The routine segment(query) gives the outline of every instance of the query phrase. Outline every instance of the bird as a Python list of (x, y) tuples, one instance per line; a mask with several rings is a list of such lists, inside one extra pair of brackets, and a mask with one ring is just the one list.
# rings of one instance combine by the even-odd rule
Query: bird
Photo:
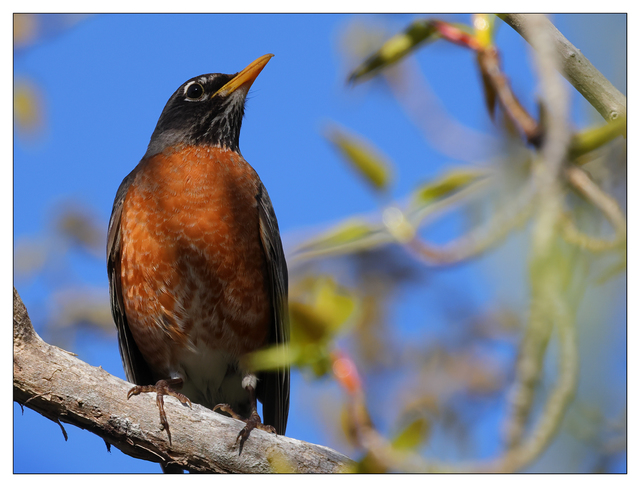
[[(240, 453), (251, 431), (256, 428), (284, 436), (289, 412), (290, 372), (288, 365), (266, 371), (253, 371), (248, 355), (271, 346), (284, 354), (289, 340), (287, 265), (272, 201), (258, 175), (241, 154), (238, 144), (248, 90), (273, 56), (266, 53), (235, 74), (214, 73), (197, 76), (183, 83), (171, 96), (162, 111), (143, 158), (118, 186), (107, 233), (107, 265), (111, 308), (118, 335), (119, 350), (128, 382), (135, 384), (126, 397), (154, 391), (161, 422), (171, 445), (171, 434), (162, 399), (169, 394), (189, 406), (196, 403), (245, 422), (236, 440)], [(161, 466), (165, 472), (183, 471), (169, 460)], [(263, 405), (262, 420), (257, 409), (258, 399)]]

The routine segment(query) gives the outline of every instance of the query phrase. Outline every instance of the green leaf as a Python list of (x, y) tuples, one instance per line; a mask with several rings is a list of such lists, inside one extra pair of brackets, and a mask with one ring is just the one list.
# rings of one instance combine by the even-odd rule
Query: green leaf
[(295, 344), (291, 344), (286, 348), (274, 346), (254, 352), (246, 356), (250, 368), (255, 371), (268, 370), (274, 370), (296, 362), (299, 360), (300, 355), (300, 349)]
[(288, 365), (296, 368), (311, 370), (312, 373), (318, 377), (325, 376), (332, 371), (330, 356), (330, 351), (327, 343), (317, 344), (310, 343), (306, 344), (301, 344), (292, 340), (289, 345), (285, 350), (272, 347), (256, 351), (246, 355), (243, 359), (243, 363), (249, 368), (256, 371), (275, 370)]
[(312, 305), (295, 301), (291, 301), (289, 306), (292, 334), (291, 340), (298, 344), (305, 345), (311, 343), (317, 343), (326, 339), (328, 326), (323, 316), (317, 312), (316, 308)]
[[(334, 346), (335, 337), (348, 322), (355, 311), (358, 303), (356, 297), (348, 289), (341, 286), (328, 276), (314, 277), (310, 277), (297, 282), (289, 303), (289, 313), (291, 328), (291, 333), (288, 356), (290, 365), (308, 370), (319, 377), (329, 374), (332, 370), (333, 362), (331, 351)], [(249, 363), (273, 368), (278, 359), (267, 350), (262, 355), (254, 354), (257, 361)]]
[(384, 43), (378, 51), (364, 61), (360, 66), (356, 68), (348, 78), (349, 82), (353, 82), (382, 68), (392, 64), (401, 59), (412, 51), (423, 42), (432, 41), (440, 37), (438, 32), (430, 20), (419, 20), (412, 23), (404, 32), (397, 34)]
[(14, 120), (18, 129), (28, 134), (35, 134), (38, 130), (42, 128), (42, 113), (43, 109), (42, 104), (42, 96), (37, 86), (33, 83), (27, 80), (22, 79), (17, 81), (14, 85), (13, 101), (14, 105)]
[(338, 150), (343, 156), (376, 190), (385, 190), (390, 182), (391, 174), (390, 164), (385, 159), (372, 145), (346, 133), (340, 129), (336, 128), (332, 128), (327, 131), (326, 137)]
[(346, 289), (341, 287), (332, 279), (327, 278), (320, 281), (314, 306), (318, 313), (323, 318), (329, 332), (334, 333), (346, 322), (355, 310), (356, 306), (356, 300)]
[(415, 450), (426, 438), (430, 430), (430, 423), (425, 417), (419, 417), (406, 426), (405, 428), (398, 433), (392, 442), (393, 447), (402, 450)]
[(426, 205), (443, 198), (461, 189), (476, 180), (482, 175), (479, 171), (470, 169), (455, 169), (447, 172), (436, 180), (427, 183), (421, 186), (414, 192), (413, 199), (415, 204), (422, 206)]
[(332, 279), (328, 277), (320, 277), (315, 280), (310, 298), (307, 302), (290, 301), (289, 307), (292, 331), (291, 341), (302, 346), (322, 343), (331, 339), (340, 328), (344, 325), (356, 309), (356, 298), (347, 289), (340, 286)]
[(354, 473), (365, 474), (380, 474), (387, 473), (388, 471), (386, 466), (381, 464), (379, 460), (370, 452), (367, 452), (354, 466)]
[(349, 219), (310, 241), (305, 243), (298, 248), (296, 252), (301, 252), (322, 250), (348, 244), (355, 243), (371, 235), (374, 229), (370, 224), (363, 220), (359, 219)]

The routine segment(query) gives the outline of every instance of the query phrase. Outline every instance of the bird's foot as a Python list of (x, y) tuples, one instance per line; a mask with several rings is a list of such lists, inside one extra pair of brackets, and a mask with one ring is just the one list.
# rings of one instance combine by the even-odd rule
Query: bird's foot
[(174, 390), (171, 386), (177, 386), (182, 385), (183, 381), (179, 378), (176, 379), (160, 380), (154, 385), (142, 386), (136, 386), (128, 391), (127, 398), (128, 399), (132, 396), (145, 392), (156, 392), (156, 400), (160, 416), (160, 421), (168, 436), (169, 444), (171, 444), (171, 436), (169, 426), (164, 409), (164, 401), (163, 397), (166, 395), (172, 396), (178, 399), (183, 405), (187, 404), (191, 407), (191, 401), (184, 395)]
[(237, 445), (239, 441), (239, 455), (241, 454), (245, 442), (249, 437), (250, 434), (253, 429), (259, 429), (266, 432), (276, 434), (276, 429), (272, 426), (263, 424), (259, 415), (255, 410), (253, 411), (248, 419), (244, 419), (233, 410), (229, 404), (218, 404), (212, 409), (215, 411), (219, 410), (228, 414), (233, 418), (241, 421), (245, 423), (245, 427), (241, 430), (236, 439), (235, 445)]

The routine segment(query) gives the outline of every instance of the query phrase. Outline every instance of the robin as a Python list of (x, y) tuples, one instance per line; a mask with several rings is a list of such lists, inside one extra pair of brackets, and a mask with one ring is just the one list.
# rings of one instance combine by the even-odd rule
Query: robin
[[(137, 385), (128, 392), (128, 397), (146, 392), (156, 392), (161, 423), (172, 441), (162, 396), (172, 395), (186, 405), (195, 402), (246, 422), (239, 434), (239, 452), (253, 428), (285, 434), (289, 404), (289, 367), (267, 372), (254, 372), (242, 358), (249, 353), (276, 344), (282, 351), (288, 342), (287, 296), (288, 288), (287, 268), (275, 213), (263, 183), (239, 151), (239, 137), (247, 93), (273, 54), (261, 56), (237, 74), (207, 74), (187, 80), (170, 98), (160, 116), (146, 152), (139, 164), (122, 182), (116, 194), (108, 230), (107, 254), (112, 314), (117, 327), (119, 347), (127, 379)], [(257, 411), (257, 399), (263, 404), (264, 425)], [(173, 464), (162, 467), (171, 472)]]

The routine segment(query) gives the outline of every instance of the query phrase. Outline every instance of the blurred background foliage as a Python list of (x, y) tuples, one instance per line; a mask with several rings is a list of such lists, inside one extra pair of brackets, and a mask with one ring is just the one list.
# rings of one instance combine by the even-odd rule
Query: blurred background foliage
[[(338, 49), (349, 74), (347, 82), (386, 91), (404, 110), (428, 143), (451, 158), (452, 164), (438, 176), (415, 182), (413, 191), (398, 199), (388, 190), (402, 174), (402, 164), (381, 152), (376, 143), (335, 122), (327, 122), (321, 132), (335, 153), (374, 194), (379, 205), (368, 214), (350, 216), (315, 233), (284, 237), (290, 273), (291, 346), (288, 361), (305, 376), (308, 388), (320, 387), (304, 414), (326, 425), (335, 447), (358, 461), (357, 471), (526, 471), (547, 454), (556, 456), (553, 469), (611, 472), (611, 462), (626, 455), (626, 409), (604, 413), (598, 385), (605, 381), (598, 364), (606, 342), (625, 330), (610, 330), (626, 307), (626, 138), (626, 117), (610, 123), (593, 119), (592, 128), (572, 135), (554, 182), (559, 206), (551, 210), (553, 223), (544, 223), (539, 217), (545, 204), (537, 173), (545, 171), (545, 99), (539, 99), (540, 112), (519, 117), (500, 92), (511, 88), (496, 82), (510, 66), (497, 63), (493, 72), (480, 58), (488, 52), (501, 52), (493, 42), (496, 28), (510, 29), (493, 15), (478, 15), (468, 24), (453, 24), (427, 16), (394, 33), (383, 21), (365, 21), (356, 16), (340, 38)], [(72, 200), (53, 209), (43, 233), (14, 243), (15, 284), (39, 281), (49, 296), (38, 312), (47, 324), (42, 338), (64, 348), (73, 349), (74, 335), (80, 327), (94, 327), (110, 337), (115, 336), (105, 288), (87, 288), (81, 275), (70, 274), (68, 261), (79, 257), (103, 264), (106, 224), (87, 207)], [(473, 52), (488, 110), (500, 136), (477, 133), (448, 115), (411, 58), (416, 52), (446, 41)], [(17, 71), (14, 88), (15, 143), (36, 143), (47, 129), (47, 98), (37, 82)], [(14, 15), (15, 57), (84, 20), (83, 16)], [(493, 304), (479, 306), (456, 284), (457, 268), (475, 264), (477, 278), (498, 289)], [(409, 306), (433, 307), (446, 326), (434, 328), (428, 320), (407, 312)], [(449, 241), (434, 241), (435, 229), (449, 218), (457, 223)], [(257, 367), (275, 366), (279, 359), (266, 350), (253, 356)], [(546, 248), (538, 242), (546, 231)]]

